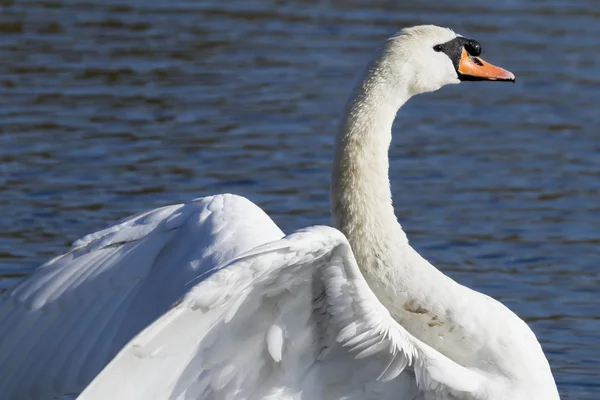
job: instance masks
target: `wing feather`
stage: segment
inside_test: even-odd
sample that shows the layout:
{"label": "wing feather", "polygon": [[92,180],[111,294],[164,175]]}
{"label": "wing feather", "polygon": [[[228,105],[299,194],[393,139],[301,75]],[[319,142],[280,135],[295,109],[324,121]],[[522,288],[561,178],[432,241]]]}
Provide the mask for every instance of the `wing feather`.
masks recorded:
{"label": "wing feather", "polygon": [[231,195],[219,195],[148,211],[126,219],[120,223],[77,240],[69,252],[46,263],[12,290],[3,293],[0,299],[0,398],[34,400],[53,399],[59,395],[80,392],[130,339],[166,311],[192,287],[191,281],[215,272],[217,265],[259,245],[282,238],[283,234],[262,210],[246,199]]}
{"label": "wing feather", "polygon": [[395,322],[364,281],[347,241],[339,231],[328,227],[312,227],[256,248],[232,260],[227,266],[195,286],[180,303],[131,341],[83,392],[80,400],[121,399],[255,399],[259,398],[296,399],[454,399],[457,393],[469,391],[474,399],[486,382],[479,372],[462,367],[416,339]]}

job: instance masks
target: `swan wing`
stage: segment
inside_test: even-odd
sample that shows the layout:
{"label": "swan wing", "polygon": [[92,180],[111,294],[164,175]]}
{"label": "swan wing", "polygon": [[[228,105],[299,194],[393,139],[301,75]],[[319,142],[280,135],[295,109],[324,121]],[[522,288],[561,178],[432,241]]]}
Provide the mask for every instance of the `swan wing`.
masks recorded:
{"label": "swan wing", "polygon": [[202,278],[214,272],[216,266],[260,244],[280,238],[284,235],[262,210],[245,198],[232,195],[219,195],[157,209],[134,216],[106,229],[87,236],[75,242],[71,251],[44,264],[12,290],[3,293],[0,299],[0,399],[53,399],[57,394],[80,393],[128,341],[166,311]]}
{"label": "swan wing", "polygon": [[413,337],[393,319],[369,288],[359,270],[349,245],[342,233],[330,227],[311,227],[254,249],[234,260],[207,279],[196,285],[177,305],[128,343],[80,396],[80,400],[127,399],[396,399],[447,399],[459,392],[479,393],[483,385],[482,375],[457,364]]}

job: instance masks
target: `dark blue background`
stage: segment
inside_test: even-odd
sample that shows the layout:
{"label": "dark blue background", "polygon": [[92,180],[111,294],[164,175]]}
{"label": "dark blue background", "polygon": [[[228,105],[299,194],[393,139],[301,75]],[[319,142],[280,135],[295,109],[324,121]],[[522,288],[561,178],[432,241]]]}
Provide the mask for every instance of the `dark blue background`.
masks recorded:
{"label": "dark blue background", "polygon": [[549,1],[344,1],[74,0],[3,0],[0,20],[0,288],[7,288],[42,262],[66,250],[68,243],[117,219],[145,209],[215,193],[232,192],[245,195],[265,209],[286,232],[311,224],[329,224],[328,183],[333,139],[343,104],[374,48],[400,27],[426,22],[448,26],[483,43],[484,58],[516,73],[518,84],[469,83],[413,99],[398,115],[391,152],[391,175],[396,211],[414,246],[433,263],[460,282],[498,298],[525,318],[538,334],[555,371],[563,399],[599,399],[600,283],[598,261],[600,238],[600,108],[600,4],[597,0]]}

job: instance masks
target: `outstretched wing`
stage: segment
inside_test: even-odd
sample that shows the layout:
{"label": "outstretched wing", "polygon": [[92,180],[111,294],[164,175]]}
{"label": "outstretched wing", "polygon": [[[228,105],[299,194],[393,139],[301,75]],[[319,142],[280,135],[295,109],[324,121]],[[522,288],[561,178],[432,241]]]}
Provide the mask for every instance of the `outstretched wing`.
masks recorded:
{"label": "outstretched wing", "polygon": [[342,399],[448,399],[461,392],[476,394],[483,390],[484,378],[478,372],[462,367],[416,339],[394,321],[369,288],[359,270],[347,240],[339,231],[328,227],[312,227],[250,251],[193,288],[181,302],[130,342],[84,391],[80,400],[124,399]]}
{"label": "outstretched wing", "polygon": [[263,211],[247,199],[232,195],[219,195],[153,210],[130,218],[118,224],[78,240],[71,251],[46,263],[12,290],[4,293],[0,299],[0,399],[54,399],[57,395],[81,392],[128,341],[165,312],[200,280],[214,272],[216,266],[258,245],[281,238],[284,234]]}

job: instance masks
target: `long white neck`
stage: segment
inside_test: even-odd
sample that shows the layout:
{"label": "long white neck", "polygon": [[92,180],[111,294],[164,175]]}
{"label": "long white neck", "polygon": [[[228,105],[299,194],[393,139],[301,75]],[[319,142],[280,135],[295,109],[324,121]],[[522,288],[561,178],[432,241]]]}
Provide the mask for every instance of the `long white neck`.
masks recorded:
{"label": "long white neck", "polygon": [[[331,187],[332,215],[334,226],[346,235],[358,264],[370,287],[395,320],[417,338],[463,366],[470,366],[508,377],[515,377],[514,382],[531,382],[534,392],[556,400],[558,396],[549,366],[533,333],[508,309],[491,299],[458,284],[435,268],[408,245],[406,236],[396,218],[393,208],[388,171],[389,167],[388,151],[391,141],[391,130],[397,111],[411,96],[408,83],[402,77],[414,76],[397,61],[394,69],[390,67],[384,50],[368,69],[364,79],[357,87],[347,107],[336,141]],[[497,329],[499,324],[508,326],[512,332],[510,346],[507,346],[505,330]],[[541,393],[546,387],[549,394]]]}
{"label": "long white neck", "polygon": [[358,263],[366,276],[375,269],[386,268],[392,264],[393,247],[407,245],[406,236],[396,218],[393,207],[388,172],[389,167],[388,152],[391,140],[391,129],[397,111],[410,97],[406,86],[398,75],[397,66],[395,70],[386,63],[385,52],[370,65],[363,80],[357,87],[347,106],[336,142],[331,184],[332,215],[334,226],[345,234],[351,245]]}

